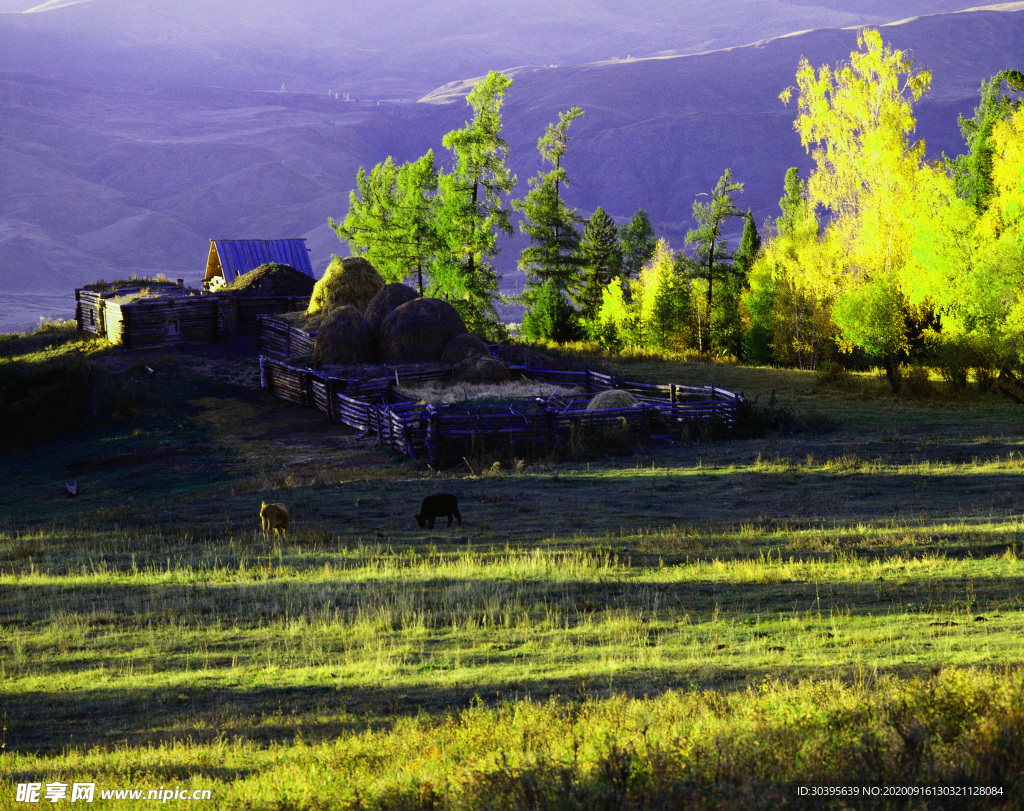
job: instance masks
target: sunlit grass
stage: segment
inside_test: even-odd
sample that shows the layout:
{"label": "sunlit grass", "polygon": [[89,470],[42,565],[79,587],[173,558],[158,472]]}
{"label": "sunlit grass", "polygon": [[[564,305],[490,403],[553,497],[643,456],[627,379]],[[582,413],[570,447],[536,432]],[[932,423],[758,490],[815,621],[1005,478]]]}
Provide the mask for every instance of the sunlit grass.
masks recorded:
{"label": "sunlit grass", "polygon": [[[192,380],[193,368],[171,362],[137,377],[149,411],[77,444],[73,437],[33,457],[11,457],[0,478],[0,772],[7,782],[95,779],[106,785],[215,787],[214,808],[746,808],[801,807],[796,786],[830,784],[998,785],[1022,797],[1024,696],[1023,490],[1024,448],[1017,411],[990,397],[895,401],[864,376],[848,391],[820,387],[811,373],[627,358],[616,371],[629,379],[651,378],[765,393],[778,386],[785,408],[828,411],[830,431],[651,447],[631,456],[431,471],[396,462],[371,445],[329,447],[330,427],[278,442],[276,433],[307,413],[241,392],[235,368],[226,381]],[[457,492],[465,525],[421,531],[412,517],[424,494]],[[286,540],[262,537],[257,513],[261,499],[286,502],[294,518]],[[81,495],[67,499],[62,484],[68,469],[80,469]]]}

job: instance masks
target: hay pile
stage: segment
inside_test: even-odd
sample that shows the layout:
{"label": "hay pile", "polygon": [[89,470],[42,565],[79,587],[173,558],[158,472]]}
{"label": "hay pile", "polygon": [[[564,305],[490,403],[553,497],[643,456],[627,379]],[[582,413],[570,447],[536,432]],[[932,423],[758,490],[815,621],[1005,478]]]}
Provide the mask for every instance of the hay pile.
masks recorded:
{"label": "hay pile", "polygon": [[382,323],[378,337],[381,356],[386,363],[420,363],[440,360],[446,346],[451,339],[468,331],[457,309],[443,300],[431,298],[417,298],[398,307],[389,314]]}
{"label": "hay pile", "polygon": [[479,385],[498,384],[510,381],[512,376],[508,366],[500,360],[489,355],[467,357],[458,364],[453,375],[453,380],[460,383],[470,383]]}
{"label": "hay pile", "polygon": [[389,283],[379,290],[368,303],[364,311],[365,316],[375,331],[379,333],[381,326],[388,315],[400,306],[419,297],[418,293],[410,287],[401,283]]}
{"label": "hay pile", "polygon": [[352,306],[362,313],[374,295],[384,287],[385,283],[377,270],[366,260],[360,257],[342,258],[335,256],[320,280],[315,284],[307,311],[308,316],[323,316],[338,307]]}
{"label": "hay pile", "polygon": [[587,406],[587,410],[624,408],[637,406],[638,402],[633,395],[626,391],[616,389],[612,389],[601,392],[594,396]]}
{"label": "hay pile", "polygon": [[311,277],[289,265],[274,263],[266,263],[219,287],[218,292],[236,292],[246,295],[304,296],[311,295],[316,283]]}
{"label": "hay pile", "polygon": [[354,306],[340,306],[331,310],[323,317],[314,341],[313,363],[317,365],[328,364],[360,364],[372,361],[376,353],[376,344],[372,328],[360,312]]}
{"label": "hay pile", "polygon": [[470,358],[484,357],[490,355],[487,345],[481,338],[468,333],[454,336],[446,345],[441,358],[442,362],[459,363]]}

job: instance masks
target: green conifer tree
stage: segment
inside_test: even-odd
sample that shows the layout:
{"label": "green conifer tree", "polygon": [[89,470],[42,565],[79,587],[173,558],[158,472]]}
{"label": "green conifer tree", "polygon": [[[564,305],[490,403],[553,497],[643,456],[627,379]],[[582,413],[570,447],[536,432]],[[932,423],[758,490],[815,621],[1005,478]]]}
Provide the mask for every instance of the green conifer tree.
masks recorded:
{"label": "green conifer tree", "polygon": [[1024,104],[1024,98],[1014,98],[1014,94],[1024,93],[1024,74],[1016,70],[1003,70],[991,79],[982,83],[980,103],[970,120],[959,115],[958,122],[968,149],[967,153],[954,159],[947,159],[960,197],[975,207],[979,214],[984,213],[994,193],[992,174],[994,150],[992,142],[992,132],[995,125],[1008,117]]}
{"label": "green conifer tree", "polygon": [[613,279],[621,275],[622,261],[618,238],[619,234],[615,221],[599,206],[585,224],[580,243],[580,256],[582,276],[582,286],[576,296],[576,303],[579,309],[581,320],[586,324],[593,324],[601,306],[603,291]]}
{"label": "green conifer tree", "polygon": [[436,197],[438,174],[434,164],[434,156],[431,150],[416,161],[403,165],[397,179],[397,189],[404,227],[405,244],[407,249],[408,267],[415,275],[419,294],[424,295],[424,275],[431,277],[443,248],[436,221]]}
{"label": "green conifer tree", "polygon": [[399,210],[399,195],[397,184],[399,169],[390,156],[382,163],[378,164],[368,172],[362,167],[358,170],[355,189],[350,192],[348,213],[342,223],[337,224],[330,217],[328,221],[342,242],[346,242],[352,255],[364,257],[375,267],[387,281],[401,281],[410,273],[406,260],[404,225]]}
{"label": "green conifer tree", "polygon": [[367,173],[362,167],[357,174],[357,188],[350,193],[349,212],[341,225],[329,218],[329,224],[353,254],[368,259],[387,281],[402,281],[415,273],[420,293],[424,292],[424,274],[430,275],[441,251],[434,213],[434,196],[437,186],[437,176],[432,150],[412,163],[396,165],[390,157]]}
{"label": "green conifer tree", "polygon": [[584,114],[579,108],[572,108],[559,116],[558,124],[550,124],[537,144],[542,160],[551,164],[554,168],[530,180],[531,189],[524,199],[514,205],[525,215],[519,229],[530,237],[530,244],[521,252],[519,266],[526,274],[526,287],[522,299],[527,306],[531,306],[539,289],[550,280],[561,293],[573,295],[580,285],[579,273],[580,259],[578,251],[580,237],[578,226],[581,218],[563,202],[561,188],[568,185],[568,176],[563,161],[569,142],[567,130],[572,121]]}
{"label": "green conifer tree", "polygon": [[657,243],[657,238],[648,215],[644,210],[640,208],[622,229],[619,236],[619,245],[622,258],[622,274],[627,279],[636,278],[645,264],[650,261],[654,255]]}
{"label": "green conifer tree", "polygon": [[705,202],[698,200],[693,203],[693,215],[699,226],[687,233],[687,243],[693,245],[694,251],[690,261],[690,271],[694,278],[703,280],[706,284],[706,300],[698,344],[700,352],[711,353],[714,344],[713,333],[714,288],[716,280],[734,274],[734,269],[723,232],[727,219],[731,217],[743,216],[733,200],[733,194],[743,191],[743,184],[733,180],[730,169],[726,169]]}
{"label": "green conifer tree", "polygon": [[736,275],[741,281],[742,286],[745,286],[752,266],[761,248],[761,239],[753,218],[752,212],[748,209],[738,250],[734,258],[734,262],[736,270]]}
{"label": "green conifer tree", "polygon": [[498,254],[497,237],[498,232],[511,236],[510,210],[505,201],[515,185],[515,177],[507,167],[508,145],[502,136],[501,110],[511,79],[499,72],[491,72],[468,94],[467,103],[473,110],[473,118],[462,129],[453,131],[444,136],[442,143],[452,154],[453,168],[438,177],[438,230],[446,245],[446,254],[435,269],[435,281],[438,287],[460,311],[469,329],[486,335],[494,332],[499,326],[494,306],[499,297],[500,278],[491,261]]}

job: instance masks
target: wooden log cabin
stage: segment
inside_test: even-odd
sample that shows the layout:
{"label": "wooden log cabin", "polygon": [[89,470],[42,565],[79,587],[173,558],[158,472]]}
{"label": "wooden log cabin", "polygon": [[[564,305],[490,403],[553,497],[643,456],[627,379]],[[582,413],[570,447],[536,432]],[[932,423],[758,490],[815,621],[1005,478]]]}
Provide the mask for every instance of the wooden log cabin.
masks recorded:
{"label": "wooden log cabin", "polygon": [[[210,343],[233,338],[239,333],[255,330],[260,316],[306,309],[310,296],[260,294],[255,292],[223,291],[209,296],[185,287],[182,279],[174,283],[142,279],[116,283],[112,286],[102,285],[76,290],[76,319],[80,329],[99,335],[127,349],[150,348],[195,343]],[[288,265],[311,279],[315,279],[304,239],[249,240],[219,240],[211,240],[202,292],[216,290],[265,264]]]}

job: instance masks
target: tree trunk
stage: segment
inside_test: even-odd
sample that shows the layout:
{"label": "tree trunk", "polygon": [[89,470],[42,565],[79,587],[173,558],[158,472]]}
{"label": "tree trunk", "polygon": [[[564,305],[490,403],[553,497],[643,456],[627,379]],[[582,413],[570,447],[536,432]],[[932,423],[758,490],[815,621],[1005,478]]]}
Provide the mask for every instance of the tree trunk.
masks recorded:
{"label": "tree trunk", "polygon": [[886,377],[892,392],[896,396],[899,392],[901,381],[898,365],[898,361],[893,358],[887,358],[884,362],[883,367],[885,371]]}

